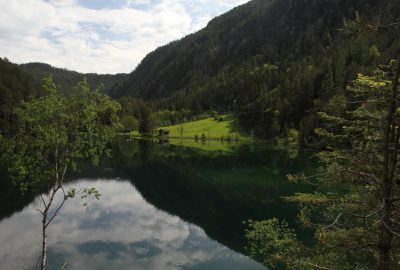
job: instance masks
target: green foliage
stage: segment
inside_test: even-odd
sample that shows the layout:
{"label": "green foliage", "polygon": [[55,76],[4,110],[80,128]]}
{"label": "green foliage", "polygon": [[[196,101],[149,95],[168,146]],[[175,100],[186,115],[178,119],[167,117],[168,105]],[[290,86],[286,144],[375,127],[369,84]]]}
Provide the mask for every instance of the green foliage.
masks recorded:
{"label": "green foliage", "polygon": [[321,83],[321,95],[322,99],[326,99],[325,100],[330,98],[334,92],[334,86],[335,88],[333,72],[331,64],[328,60],[325,60],[323,69],[322,74],[323,72],[323,79]]}
{"label": "green foliage", "polygon": [[268,220],[256,222],[257,221],[249,221],[246,223],[247,227],[246,232],[246,240],[250,243],[247,250],[252,257],[262,259],[263,263],[274,267],[284,262],[289,266],[292,265],[286,260],[291,256],[289,254],[295,250],[297,250],[299,245],[300,245],[296,239],[296,235],[294,230],[290,229],[286,222],[275,219]]}
{"label": "green foliage", "polygon": [[17,133],[5,141],[6,147],[5,157],[9,162],[9,171],[16,182],[23,190],[38,190],[47,189],[54,185],[55,178],[63,176],[67,167],[76,168],[78,160],[88,159],[94,164],[98,164],[101,155],[108,151],[108,144],[114,136],[119,120],[117,116],[119,105],[108,97],[96,91],[91,92],[86,81],[81,82],[71,94],[67,97],[60,93],[50,77],[46,81],[44,87],[47,93],[45,96],[24,102],[20,108],[16,110],[16,116],[20,125]]}
{"label": "green foliage", "polygon": [[[119,115],[123,118],[126,117],[131,120],[134,120],[130,117],[134,117],[138,122],[138,130],[140,134],[145,135],[151,135],[154,128],[155,121],[153,113],[154,109],[152,105],[143,101],[142,99],[131,98],[129,97],[119,99],[122,109]],[[127,119],[123,120],[126,121]]]}
{"label": "green foliage", "polygon": [[175,125],[180,123],[184,123],[189,121],[193,121],[205,118],[208,118],[208,115],[198,115],[198,113],[186,109],[178,110],[170,110],[166,109],[164,110],[159,110],[153,113],[153,116],[155,120],[155,125],[158,127],[164,126]]}
{"label": "green foliage", "polygon": [[137,131],[139,126],[139,122],[134,116],[130,115],[125,115],[127,116],[123,116],[120,121],[122,126],[123,126],[123,131],[127,132],[136,131]]}
{"label": "green foliage", "polygon": [[84,188],[81,192],[81,200],[83,200],[84,201],[83,206],[87,206],[88,204],[88,200],[92,195],[95,199],[99,200],[101,196],[101,193],[95,188]]}

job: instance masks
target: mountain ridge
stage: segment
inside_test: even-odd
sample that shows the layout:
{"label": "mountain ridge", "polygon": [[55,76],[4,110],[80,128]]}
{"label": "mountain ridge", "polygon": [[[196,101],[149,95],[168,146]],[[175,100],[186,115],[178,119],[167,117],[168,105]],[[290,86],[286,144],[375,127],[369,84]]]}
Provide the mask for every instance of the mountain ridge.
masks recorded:
{"label": "mountain ridge", "polygon": [[55,67],[47,63],[35,62],[30,63],[20,64],[21,69],[30,74],[34,77],[35,81],[40,84],[44,78],[52,74],[55,83],[61,86],[61,90],[65,92],[74,87],[81,81],[86,78],[89,84],[93,88],[97,88],[103,85],[104,89],[102,90],[106,93],[109,93],[110,89],[123,82],[127,78],[128,74],[123,73],[113,74],[82,73],[76,71]]}
{"label": "mountain ridge", "polygon": [[[197,74],[187,75],[188,70],[195,65],[198,72],[206,72],[207,75],[214,74],[228,63],[237,63],[259,54],[268,57],[270,62],[277,61],[279,55],[290,50],[292,44],[304,42],[300,48],[305,51],[309,50],[312,43],[303,41],[294,35],[299,32],[300,25],[309,24],[324,15],[325,19],[316,22],[318,30],[307,34],[321,34],[321,29],[332,29],[332,25],[339,26],[344,16],[349,17],[354,15],[356,10],[366,11],[372,8],[370,3],[378,2],[373,0],[368,1],[360,0],[352,1],[351,7],[342,12],[340,8],[336,9],[334,7],[347,6],[344,0],[325,1],[315,0],[253,0],[211,20],[206,27],[181,39],[160,47],[146,56],[132,73],[130,77],[136,83],[132,84],[127,83],[112,93],[117,96],[121,96],[132,93],[150,99],[165,95],[165,89],[170,92],[173,84],[177,89],[186,85],[188,76],[193,77]],[[179,51],[184,53],[182,63],[178,64],[183,70],[179,75],[181,79],[172,83],[167,82],[171,80],[171,76],[162,76],[168,68],[176,68],[172,62]],[[162,67],[160,79],[156,79],[154,84],[151,77]],[[258,29],[253,33],[244,37],[243,31],[250,30],[251,26]],[[323,10],[322,15],[313,14],[312,9]],[[303,16],[295,16],[295,11],[300,8]],[[202,59],[197,55],[206,54],[207,60]],[[228,59],[230,55],[235,56],[234,60]],[[274,24],[274,27],[262,26]],[[269,41],[263,44],[267,36]],[[255,46],[246,46],[250,42]],[[190,53],[186,53],[188,46]],[[280,30],[274,32],[274,28]],[[187,58],[194,56],[192,60]],[[205,71],[206,67],[211,71]]]}

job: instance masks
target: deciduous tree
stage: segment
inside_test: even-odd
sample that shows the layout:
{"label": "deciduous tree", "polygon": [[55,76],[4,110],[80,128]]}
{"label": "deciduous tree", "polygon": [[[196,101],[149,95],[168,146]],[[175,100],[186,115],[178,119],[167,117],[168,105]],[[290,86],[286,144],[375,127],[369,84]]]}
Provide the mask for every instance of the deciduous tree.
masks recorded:
{"label": "deciduous tree", "polygon": [[[92,195],[99,199],[100,195],[97,190],[90,188],[79,190],[74,189],[64,190],[64,183],[66,174],[69,169],[76,169],[79,161],[84,160],[89,160],[95,165],[99,163],[100,156],[109,152],[108,143],[112,139],[119,124],[117,114],[120,105],[113,101],[107,96],[96,91],[90,91],[89,86],[86,81],[79,83],[74,92],[67,97],[60,93],[50,77],[46,81],[44,86],[47,92],[45,96],[25,102],[15,113],[20,126],[18,132],[10,138],[4,140],[6,151],[5,156],[9,162],[9,171],[16,185],[23,191],[31,191],[42,193],[39,197],[41,206],[36,210],[41,213],[42,227],[42,244],[41,269],[46,269],[47,243],[47,228],[59,213],[66,200],[78,194],[85,200]],[[59,205],[55,205],[57,194],[61,194],[62,198]]]}

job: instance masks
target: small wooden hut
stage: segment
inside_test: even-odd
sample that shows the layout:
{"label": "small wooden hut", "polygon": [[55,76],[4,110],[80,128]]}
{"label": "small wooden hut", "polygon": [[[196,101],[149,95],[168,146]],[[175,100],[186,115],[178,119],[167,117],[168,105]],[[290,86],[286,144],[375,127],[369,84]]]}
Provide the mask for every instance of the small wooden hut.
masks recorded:
{"label": "small wooden hut", "polygon": [[165,129],[160,129],[159,128],[158,133],[159,138],[165,138],[163,139],[169,138],[169,130]]}

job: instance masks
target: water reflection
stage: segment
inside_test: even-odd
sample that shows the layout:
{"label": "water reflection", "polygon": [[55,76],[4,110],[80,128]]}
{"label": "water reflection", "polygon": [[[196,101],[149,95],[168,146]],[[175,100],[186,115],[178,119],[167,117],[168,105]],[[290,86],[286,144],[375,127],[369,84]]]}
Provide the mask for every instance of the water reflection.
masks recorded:
{"label": "water reflection", "polygon": [[[306,240],[309,234],[295,223],[297,207],[283,202],[282,197],[301,191],[311,191],[312,187],[291,183],[286,180],[287,173],[303,172],[310,175],[314,174],[315,164],[302,154],[261,144],[242,145],[234,144],[216,147],[214,151],[160,144],[146,141],[118,140],[115,145],[112,158],[108,160],[99,168],[81,165],[82,171],[78,174],[69,175],[69,179],[87,179],[68,184],[86,187],[96,187],[103,195],[100,201],[93,201],[85,209],[79,200],[72,200],[67,203],[61,214],[49,228],[49,269],[58,269],[67,261],[69,269],[217,269],[267,269],[241,254],[245,254],[244,228],[243,221],[250,219],[258,220],[276,217],[287,221]],[[35,210],[37,202],[32,202],[33,197],[16,198],[11,188],[6,185],[0,192],[0,242],[8,244],[0,246],[0,269],[33,269],[40,253],[40,218]],[[117,181],[120,177],[127,180]]]}
{"label": "water reflection", "polygon": [[[261,265],[233,251],[219,243],[210,239],[200,227],[183,221],[179,218],[158,209],[146,202],[137,190],[127,181],[107,181],[103,180],[91,181],[81,180],[78,184],[83,187],[95,187],[102,191],[103,197],[98,201],[91,201],[88,207],[84,208],[79,200],[72,200],[66,205],[61,214],[49,228],[49,269],[58,269],[64,262],[68,262],[68,269],[204,269],[264,269]],[[22,211],[2,220],[0,224],[0,243],[8,243],[0,246],[1,269],[32,269],[39,255],[40,247],[40,228],[39,217],[35,210],[37,202],[33,202]]]}
{"label": "water reflection", "polygon": [[257,220],[267,219],[275,217],[286,221],[302,235],[303,240],[308,240],[311,236],[311,232],[305,231],[295,221],[298,212],[297,205],[283,202],[282,196],[287,196],[299,192],[310,192],[314,187],[295,184],[287,181],[286,176],[289,173],[303,172],[309,175],[314,174],[315,164],[309,159],[307,154],[292,155],[292,152],[261,144],[249,145],[235,145],[235,149],[230,152],[211,152],[175,146],[161,146],[144,141],[127,143],[122,142],[115,151],[122,148],[125,154],[120,153],[113,160],[114,166],[124,173],[127,178],[131,180],[146,200],[157,207],[179,217],[204,229],[207,235],[234,250],[245,254],[244,226],[243,222],[250,219]]}

